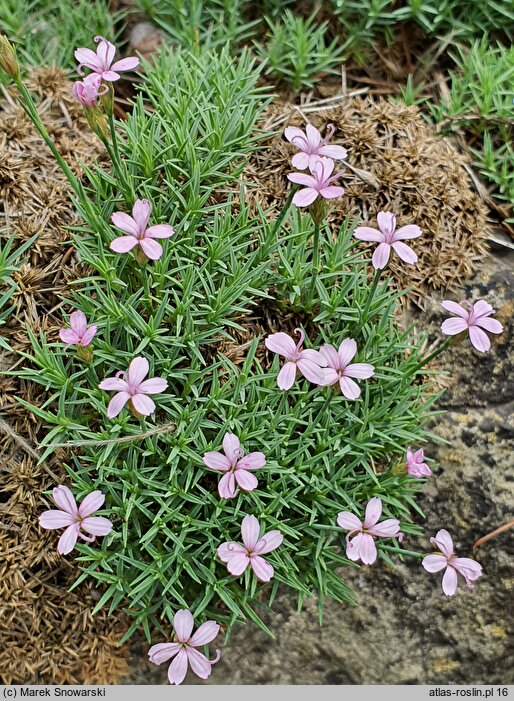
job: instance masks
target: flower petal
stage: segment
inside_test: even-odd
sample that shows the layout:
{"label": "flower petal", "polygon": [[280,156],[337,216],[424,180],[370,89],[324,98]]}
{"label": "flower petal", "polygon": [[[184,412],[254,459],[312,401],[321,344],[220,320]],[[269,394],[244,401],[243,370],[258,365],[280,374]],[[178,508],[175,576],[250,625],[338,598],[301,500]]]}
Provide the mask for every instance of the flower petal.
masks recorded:
{"label": "flower petal", "polygon": [[235,479],[240,488],[245,491],[251,491],[258,486],[258,480],[252,473],[247,471],[243,469],[237,469],[234,473]]}
{"label": "flower petal", "polygon": [[178,641],[182,643],[188,642],[191,636],[194,625],[194,619],[190,611],[182,609],[175,613],[173,621],[173,625]]}
{"label": "flower petal", "polygon": [[173,227],[169,225],[165,224],[161,224],[152,226],[146,229],[145,236],[156,239],[164,239],[169,238],[173,236],[175,232]]}
{"label": "flower petal", "polygon": [[78,48],[74,51],[74,55],[79,64],[82,64],[94,71],[101,69],[101,64],[97,55],[97,54],[88,48]]}
{"label": "flower petal", "polygon": [[469,313],[464,307],[457,303],[452,301],[447,300],[441,302],[441,306],[446,310],[453,314],[454,314],[462,318],[467,320],[469,316]]}
{"label": "flower petal", "polygon": [[263,558],[257,555],[250,558],[250,563],[253,570],[258,580],[262,582],[269,582],[274,574],[274,569],[272,565]]}
{"label": "flower petal", "polygon": [[139,393],[132,396],[130,400],[134,408],[137,412],[143,416],[149,416],[155,411],[156,407],[155,402],[146,394]]}
{"label": "flower petal", "polygon": [[205,465],[211,469],[219,471],[227,471],[231,467],[231,463],[225,455],[219,452],[215,451],[208,451],[203,457],[203,461]]}
{"label": "flower petal", "polygon": [[156,260],[160,259],[163,253],[163,249],[161,245],[155,240],[151,238],[144,238],[139,242],[142,249],[146,256],[151,260]]}
{"label": "flower petal", "polygon": [[148,374],[149,370],[149,363],[147,359],[141,356],[136,356],[131,362],[128,368],[126,379],[127,383],[132,386],[138,386],[145,378]]}
{"label": "flower petal", "polygon": [[452,539],[449,533],[446,529],[442,529],[437,532],[435,537],[430,539],[431,542],[436,545],[443,554],[448,558],[452,556],[454,552],[454,547]]}
{"label": "flower petal", "polygon": [[491,343],[488,337],[484,331],[476,326],[469,326],[469,334],[470,340],[475,349],[481,352],[486,352],[491,348]]}
{"label": "flower petal", "polygon": [[347,399],[351,400],[355,400],[359,398],[361,394],[361,390],[357,384],[351,379],[343,376],[339,378],[340,389],[342,393]]}
{"label": "flower petal", "polygon": [[485,315],[489,315],[494,312],[494,308],[485,300],[479,300],[473,304],[473,316],[475,317]]}
{"label": "flower petal", "polygon": [[363,525],[364,528],[370,528],[374,526],[378,521],[382,513],[382,502],[380,497],[372,497],[369,501],[366,507],[364,520]]}
{"label": "flower petal", "polygon": [[90,344],[92,340],[96,334],[98,328],[97,325],[91,325],[85,332],[80,342],[81,346],[85,347]]}
{"label": "flower petal", "polygon": [[305,173],[291,173],[286,176],[290,182],[297,184],[303,185],[308,188],[312,188],[316,186],[316,181],[313,176]]}
{"label": "flower petal", "polygon": [[296,375],[297,368],[296,363],[291,362],[287,362],[281,369],[277,377],[277,384],[279,388],[283,390],[287,390],[291,388],[294,383]]}
{"label": "flower petal", "polygon": [[81,523],[81,528],[91,535],[98,536],[104,536],[108,534],[112,531],[113,525],[107,518],[103,517],[97,517],[91,516],[84,519]]}
{"label": "flower petal", "polygon": [[60,554],[65,555],[72,551],[76,543],[78,537],[79,527],[79,523],[74,523],[67,528],[61,536],[58,542],[57,550]]}
{"label": "flower petal", "polygon": [[242,453],[241,445],[239,439],[235,434],[231,433],[225,433],[222,444],[225,454],[230,461],[233,466]]}
{"label": "flower petal", "polygon": [[354,234],[355,238],[365,241],[372,242],[376,242],[380,243],[385,241],[385,235],[377,229],[365,226],[360,226],[355,229]]}
{"label": "flower petal", "polygon": [[285,127],[284,134],[285,138],[290,142],[293,142],[293,139],[304,139],[304,145],[307,145],[305,134],[300,128],[292,126]]}
{"label": "flower petal", "polygon": [[103,380],[98,386],[100,389],[108,391],[126,391],[128,386],[126,381],[116,377],[111,377]]}
{"label": "flower petal", "polygon": [[473,581],[479,578],[483,573],[481,564],[469,558],[454,558],[451,563],[454,568],[464,576],[466,580]]}
{"label": "flower petal", "polygon": [[345,376],[354,378],[363,379],[367,379],[373,375],[374,371],[374,366],[366,363],[356,363],[347,366],[344,371]]}
{"label": "flower petal", "polygon": [[333,369],[338,370],[340,366],[339,357],[337,350],[330,344],[325,344],[320,348],[319,353],[323,358],[328,366]]}
{"label": "flower petal", "polygon": [[109,248],[113,251],[117,253],[126,253],[133,249],[139,242],[137,238],[129,235],[130,236],[125,236],[116,238],[109,244]]}
{"label": "flower petal", "polygon": [[135,69],[138,66],[140,62],[138,57],[127,57],[115,62],[110,68],[114,71],[127,71]]}
{"label": "flower petal", "polygon": [[95,490],[87,495],[82,502],[78,510],[81,518],[84,518],[92,514],[102,507],[105,501],[105,495],[99,490]]}
{"label": "flower petal", "polygon": [[111,215],[111,220],[115,227],[137,238],[139,232],[139,228],[136,221],[129,215],[123,212],[116,212]]}
{"label": "flower petal", "polygon": [[210,676],[212,669],[211,663],[209,661],[203,654],[189,646],[186,650],[190,667],[194,674],[196,674],[199,678],[206,679]]}
{"label": "flower petal", "polygon": [[307,123],[306,126],[306,132],[307,142],[311,150],[313,150],[320,146],[322,139],[321,135],[318,129],[311,124]]}
{"label": "flower petal", "polygon": [[265,340],[265,345],[267,349],[275,353],[289,358],[296,357],[297,352],[294,340],[288,335],[282,332],[269,335]]}
{"label": "flower petal", "polygon": [[180,685],[184,679],[186,675],[188,667],[188,656],[185,649],[181,649],[175,657],[169,667],[168,672],[168,678],[171,685]]}
{"label": "flower petal", "polygon": [[320,155],[337,160],[344,160],[347,158],[348,154],[347,150],[343,147],[338,145],[323,145],[318,151]]}
{"label": "flower petal", "polygon": [[361,530],[362,524],[358,517],[351,512],[343,511],[338,514],[337,519],[337,523],[341,528],[350,531]]}
{"label": "flower petal", "polygon": [[78,507],[74,496],[70,489],[64,485],[60,485],[52,490],[52,494],[53,502],[62,510],[74,516],[74,517],[78,515]]}
{"label": "flower petal", "polygon": [[423,558],[422,563],[423,568],[430,573],[434,573],[439,571],[443,569],[447,566],[447,560],[445,556],[436,554],[430,554]]}
{"label": "flower petal", "polygon": [[282,544],[283,540],[283,536],[281,532],[277,530],[273,530],[264,534],[264,535],[257,543],[254,549],[254,553],[261,555],[271,552],[277,548]]}
{"label": "flower petal", "polygon": [[299,152],[292,157],[291,164],[294,168],[296,168],[300,170],[304,170],[308,168],[309,164],[309,155],[303,152]]}
{"label": "flower petal", "polygon": [[452,566],[448,565],[442,579],[442,589],[445,595],[450,596],[454,595],[456,591],[458,582],[457,573],[455,569]]}
{"label": "flower petal", "polygon": [[250,560],[246,552],[234,554],[227,562],[227,569],[231,575],[236,576],[240,576],[246,569],[250,561]]}
{"label": "flower petal", "polygon": [[321,385],[324,380],[324,376],[323,369],[319,365],[312,361],[302,357],[297,363],[298,369],[307,380],[315,384]]}
{"label": "flower petal", "polygon": [[393,537],[399,534],[400,530],[400,523],[398,519],[390,518],[392,519],[387,519],[369,528],[368,527],[368,532],[372,535],[376,537]]}
{"label": "flower petal", "polygon": [[107,410],[107,418],[114,418],[120,413],[127,402],[130,398],[130,394],[125,391],[121,391],[116,394],[111,400],[108,405]]}
{"label": "flower petal", "polygon": [[148,222],[152,209],[152,205],[148,200],[144,199],[139,199],[134,202],[132,213],[132,217],[136,224],[138,229],[138,233],[142,234],[146,229]]}
{"label": "flower petal", "polygon": [[320,352],[313,349],[305,349],[300,351],[298,355],[299,359],[305,359],[312,362],[320,367],[324,367],[326,365],[326,361],[325,357]]}
{"label": "flower petal", "polygon": [[212,620],[210,620],[203,623],[189,640],[189,645],[196,647],[203,646],[213,641],[217,636],[221,626]]}
{"label": "flower petal", "polygon": [[388,243],[383,242],[378,245],[373,254],[372,259],[372,264],[376,270],[379,270],[385,268],[389,260],[391,247]]}
{"label": "flower petal", "polygon": [[354,339],[349,338],[344,340],[343,340],[338,349],[339,368],[344,368],[348,365],[357,353],[357,345]]}
{"label": "flower petal", "polygon": [[382,211],[378,213],[376,218],[379,229],[387,236],[392,235],[395,230],[396,226],[396,217],[394,213],[387,212]]}
{"label": "flower petal", "polygon": [[241,526],[241,531],[243,542],[248,550],[252,550],[255,546],[258,540],[259,540],[260,526],[259,522],[255,516],[251,515],[247,515],[243,520]]}
{"label": "flower petal", "polygon": [[499,334],[503,332],[503,327],[501,323],[495,319],[488,317],[482,317],[475,320],[475,325],[480,327],[484,329],[490,333]]}
{"label": "flower petal", "polygon": [[405,262],[409,264],[413,264],[417,262],[418,258],[417,254],[406,244],[401,241],[397,241],[392,243],[392,247],[400,258]]}
{"label": "flower petal", "polygon": [[339,186],[328,186],[319,190],[319,194],[326,199],[331,199],[339,197],[344,194],[344,188]]}
{"label": "flower petal", "polygon": [[294,205],[300,207],[304,207],[308,206],[314,202],[318,196],[318,191],[315,189],[310,187],[306,187],[295,194],[292,201]]}
{"label": "flower petal", "polygon": [[218,492],[221,498],[228,499],[234,498],[237,492],[236,488],[234,472],[230,471],[225,473],[218,483]]}
{"label": "flower petal", "polygon": [[58,510],[50,510],[44,512],[40,515],[38,520],[41,527],[50,530],[58,529],[67,527],[76,522],[76,517],[69,513]]}
{"label": "flower petal", "polygon": [[165,391],[168,386],[168,382],[164,378],[156,377],[144,381],[139,384],[139,390],[141,393],[148,394],[152,395],[161,393]]}
{"label": "flower petal", "polygon": [[149,661],[154,664],[159,665],[167,661],[172,657],[177,654],[182,647],[181,643],[161,643],[152,646],[148,651]]}
{"label": "flower petal", "polygon": [[226,563],[237,554],[246,554],[246,548],[241,544],[233,541],[229,541],[221,544],[217,549],[217,554],[222,562]]}
{"label": "flower petal", "polygon": [[454,317],[447,319],[442,323],[441,328],[442,333],[446,335],[456,335],[468,329],[468,324],[466,320],[462,318],[458,317]]}
{"label": "flower petal", "polygon": [[377,551],[374,539],[372,535],[363,532],[360,545],[360,558],[364,564],[369,565],[373,564],[377,558]]}
{"label": "flower petal", "polygon": [[363,532],[359,532],[354,538],[347,540],[346,547],[346,555],[350,560],[355,562],[359,560],[361,556],[361,548]]}
{"label": "flower petal", "polygon": [[265,455],[261,452],[253,452],[240,459],[237,464],[238,469],[250,470],[254,470],[262,468],[266,463]]}
{"label": "flower petal", "polygon": [[79,338],[82,338],[87,328],[87,319],[85,315],[82,311],[78,310],[70,314],[70,326],[75,332]]}
{"label": "flower petal", "polygon": [[407,225],[400,228],[395,231],[392,238],[392,243],[400,240],[406,240],[415,238],[419,237],[422,233],[421,229],[416,225]]}
{"label": "flower petal", "polygon": [[79,343],[80,337],[71,329],[67,328],[63,328],[59,330],[59,334],[60,340],[64,343],[68,345],[75,345]]}

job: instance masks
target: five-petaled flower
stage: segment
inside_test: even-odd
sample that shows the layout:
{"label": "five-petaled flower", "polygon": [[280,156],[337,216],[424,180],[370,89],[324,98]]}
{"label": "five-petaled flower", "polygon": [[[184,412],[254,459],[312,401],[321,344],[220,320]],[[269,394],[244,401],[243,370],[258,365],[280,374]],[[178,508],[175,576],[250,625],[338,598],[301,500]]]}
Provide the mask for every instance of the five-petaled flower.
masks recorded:
{"label": "five-petaled flower", "polygon": [[272,334],[265,339],[265,344],[268,350],[285,357],[287,361],[281,369],[277,377],[278,387],[283,390],[287,390],[291,388],[294,382],[297,370],[308,380],[319,385],[323,385],[324,377],[322,368],[326,365],[326,361],[320,353],[312,349],[301,349],[305,336],[304,331],[296,327],[295,332],[301,335],[297,345],[290,336],[283,332]]}
{"label": "five-petaled flower", "polygon": [[125,253],[130,251],[135,247],[139,245],[146,258],[157,261],[163,254],[162,246],[153,239],[165,239],[174,235],[174,228],[167,224],[161,224],[148,227],[148,223],[152,208],[151,204],[148,200],[142,199],[135,202],[132,211],[132,216],[122,212],[114,212],[111,218],[114,225],[129,235],[115,238],[110,244],[110,249],[118,253]]}
{"label": "five-petaled flower", "polygon": [[447,530],[442,529],[437,532],[436,536],[431,538],[430,541],[439,548],[439,553],[427,555],[422,561],[422,565],[426,571],[433,573],[445,569],[442,581],[442,589],[445,595],[450,596],[454,595],[456,591],[458,583],[457,573],[459,573],[464,577],[466,584],[469,588],[473,588],[473,582],[482,575],[482,568],[480,564],[469,558],[459,558],[454,553],[454,547],[452,539]]}
{"label": "five-petaled flower", "polygon": [[[45,511],[39,517],[39,526],[50,530],[66,528],[59,540],[57,548],[59,553],[64,555],[69,553],[74,547],[79,537],[84,541],[93,542],[97,536],[104,536],[110,533],[113,527],[111,522],[106,517],[95,517],[91,515],[103,506],[106,497],[100,491],[96,490],[87,495],[78,508],[75,498],[68,487],[61,485],[53,489],[53,500],[60,509]],[[85,535],[82,530],[90,535]]]}
{"label": "five-petaled flower", "polygon": [[374,372],[374,366],[367,363],[358,363],[350,364],[357,351],[357,346],[355,340],[351,339],[345,339],[340,345],[338,351],[331,344],[326,344],[320,348],[320,353],[327,363],[327,367],[323,368],[324,379],[321,385],[326,386],[335,385],[338,381],[341,391],[347,399],[354,400],[360,396],[361,390],[355,381],[350,378],[362,379],[366,379],[372,376]]}
{"label": "five-petaled flower", "polygon": [[261,468],[265,465],[265,455],[261,452],[252,452],[245,456],[238,437],[234,434],[226,433],[223,439],[223,446],[224,454],[215,451],[207,452],[202,460],[209,469],[220,471],[225,473],[218,483],[218,490],[221,497],[227,499],[235,497],[237,492],[237,485],[244,491],[251,491],[257,487],[258,483],[256,477],[249,471]]}
{"label": "five-petaled flower", "polygon": [[327,145],[336,130],[333,124],[327,124],[327,135],[323,138],[317,128],[307,123],[305,133],[297,127],[287,127],[284,132],[286,139],[291,143],[298,148],[300,152],[294,155],[291,161],[292,167],[303,170],[314,165],[317,159],[322,156],[338,160],[343,160],[347,158],[347,151],[344,147],[337,145]]}
{"label": "five-petaled flower", "polygon": [[149,371],[149,364],[146,358],[139,356],[132,360],[126,372],[120,371],[113,377],[104,379],[99,385],[99,389],[118,392],[110,401],[107,410],[107,418],[114,418],[119,414],[127,402],[132,413],[136,416],[148,416],[155,410],[156,406],[152,399],[148,396],[164,392],[168,386],[168,382],[163,378],[156,377],[146,380],[145,379]]}
{"label": "five-petaled flower", "polygon": [[406,465],[407,473],[412,476],[418,478],[429,477],[432,473],[428,465],[424,461],[424,452],[422,448],[413,453],[409,446],[406,452]]}
{"label": "five-petaled flower", "polygon": [[83,80],[74,82],[72,89],[73,96],[87,108],[92,108],[96,104],[98,99],[101,95],[106,93],[108,89],[106,85],[102,83],[102,76],[96,73],[93,73],[83,78]]}
{"label": "five-petaled flower", "polygon": [[418,259],[416,253],[402,240],[417,238],[422,234],[421,229],[416,225],[406,225],[396,230],[396,216],[388,212],[380,212],[377,216],[378,229],[365,226],[356,227],[354,234],[356,238],[360,240],[379,243],[372,256],[372,264],[376,270],[384,268],[387,264],[389,260],[391,249],[392,248],[404,262],[411,264],[416,263]]}
{"label": "five-petaled flower", "polygon": [[85,347],[91,343],[97,331],[97,326],[95,325],[87,326],[87,319],[83,311],[77,310],[70,315],[70,328],[64,328],[60,329],[59,334],[61,341],[69,345],[75,345]]}
{"label": "five-petaled flower", "polygon": [[[440,330],[446,335],[454,336],[467,331],[471,342],[475,349],[481,352],[485,352],[489,350],[491,345],[490,341],[485,331],[495,334],[499,334],[503,331],[503,327],[501,323],[495,319],[490,318],[495,311],[491,305],[484,300],[479,300],[474,304],[466,300],[458,304],[452,301],[443,301],[441,304],[444,309],[456,315],[456,317],[444,320]],[[463,305],[468,306],[467,310]]]}
{"label": "five-petaled flower", "polygon": [[309,166],[311,175],[304,173],[291,173],[287,176],[290,181],[304,186],[304,188],[295,193],[292,202],[299,207],[305,207],[310,205],[320,196],[326,199],[331,199],[339,197],[344,194],[344,189],[340,186],[334,186],[331,184],[342,175],[342,171],[332,175],[335,165],[333,159],[322,157],[317,157],[312,165]]}
{"label": "five-petaled flower", "polygon": [[250,564],[258,580],[268,583],[274,574],[274,567],[261,556],[274,550],[281,545],[284,536],[277,530],[270,531],[259,538],[260,530],[260,524],[255,516],[248,515],[242,520],[241,529],[243,544],[232,541],[221,544],[217,550],[218,556],[227,566],[229,573],[235,576],[241,575]]}
{"label": "five-petaled flower", "polygon": [[213,641],[219,633],[220,626],[214,620],[209,620],[204,623],[192,634],[194,623],[193,615],[187,610],[182,609],[175,613],[173,621],[175,636],[178,642],[156,644],[149,649],[148,654],[150,662],[159,665],[173,658],[168,670],[168,677],[170,684],[180,685],[184,679],[189,665],[194,674],[203,679],[207,679],[211,674],[212,666],[220,660],[220,651],[217,650],[216,659],[210,660],[195,648],[204,646]]}
{"label": "five-petaled flower", "polygon": [[378,524],[382,511],[382,500],[378,497],[372,497],[366,506],[364,522],[362,522],[353,513],[345,511],[338,514],[337,523],[341,528],[350,531],[346,537],[346,553],[348,558],[353,561],[361,559],[364,564],[371,565],[377,560],[377,552],[375,541],[375,537],[401,537],[399,519],[387,519]]}
{"label": "five-petaled flower", "polygon": [[113,62],[116,51],[116,47],[103,36],[95,36],[94,41],[99,44],[95,52],[88,48],[79,48],[75,50],[74,55],[79,64],[76,71],[83,76],[82,67],[86,67],[100,76],[102,80],[111,82],[120,79],[119,72],[127,71],[135,69],[139,64],[139,58],[135,57],[129,57]]}

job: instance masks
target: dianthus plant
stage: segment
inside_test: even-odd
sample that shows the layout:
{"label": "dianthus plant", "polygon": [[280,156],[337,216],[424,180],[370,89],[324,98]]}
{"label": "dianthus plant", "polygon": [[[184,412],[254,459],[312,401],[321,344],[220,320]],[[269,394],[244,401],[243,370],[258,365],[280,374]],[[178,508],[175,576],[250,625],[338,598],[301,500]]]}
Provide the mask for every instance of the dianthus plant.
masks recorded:
{"label": "dianthus plant", "polygon": [[[352,234],[357,222],[347,221],[333,232],[319,214],[331,201],[318,198],[315,213],[294,206],[293,189],[283,212],[265,212],[247,202],[241,180],[248,152],[260,148],[256,123],[268,97],[257,85],[258,71],[244,52],[236,62],[225,52],[194,56],[165,50],[153,66],[146,66],[139,92],[126,122],[113,123],[109,136],[102,132],[115,159],[112,171],[107,166],[87,170],[83,183],[74,181],[77,206],[84,220],[72,243],[88,271],[72,290],[62,327],[69,328],[68,313],[78,309],[97,330],[84,353],[84,343],[34,338],[23,376],[48,388],[49,396],[44,407],[30,407],[49,427],[42,444],[44,458],[58,445],[71,445],[66,465],[68,486],[79,504],[92,490],[106,495],[100,513],[113,525],[91,541],[78,540],[74,551],[80,580],[91,577],[102,592],[96,609],[122,607],[134,619],[126,637],[141,626],[150,640],[168,639],[176,612],[191,612],[196,625],[215,620],[226,628],[249,618],[267,631],[262,612],[283,584],[299,601],[316,594],[321,615],[325,598],[352,601],[343,570],[382,559],[390,563],[414,547],[419,512],[414,498],[424,481],[407,473],[404,454],[429,436],[423,425],[432,414],[433,393],[423,379],[422,339],[398,327],[395,312],[400,294],[390,285],[387,269],[373,272],[368,253]],[[168,659],[180,649],[164,643],[150,652],[158,662]],[[82,517],[75,507],[71,517],[60,515],[52,527],[73,521],[79,529]],[[187,655],[180,653],[170,678],[182,679]],[[116,244],[121,229],[135,240],[121,252]],[[192,618],[182,633],[185,646],[193,646]],[[138,242],[159,237],[160,245],[148,250]],[[104,122],[89,112],[90,123],[100,130]],[[109,110],[108,100],[87,109]]]}

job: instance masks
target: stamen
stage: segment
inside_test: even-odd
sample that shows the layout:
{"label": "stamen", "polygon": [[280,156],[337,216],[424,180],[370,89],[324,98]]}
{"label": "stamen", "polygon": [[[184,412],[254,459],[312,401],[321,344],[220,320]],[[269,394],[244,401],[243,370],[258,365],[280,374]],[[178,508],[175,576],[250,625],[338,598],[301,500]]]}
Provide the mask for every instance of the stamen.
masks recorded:
{"label": "stamen", "polygon": [[297,344],[296,349],[298,352],[302,345],[305,337],[305,334],[303,330],[299,328],[295,328],[294,331],[295,333],[300,334],[300,339]]}

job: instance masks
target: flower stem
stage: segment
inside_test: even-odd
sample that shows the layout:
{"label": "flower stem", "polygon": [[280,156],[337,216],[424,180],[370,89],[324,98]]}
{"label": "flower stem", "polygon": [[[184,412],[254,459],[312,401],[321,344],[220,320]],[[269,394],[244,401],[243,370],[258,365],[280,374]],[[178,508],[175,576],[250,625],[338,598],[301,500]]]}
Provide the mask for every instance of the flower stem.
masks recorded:
{"label": "flower stem", "polygon": [[415,373],[423,367],[429,364],[433,359],[439,355],[448,348],[452,341],[452,337],[447,337],[444,342],[425,358],[422,359],[415,368]]}
{"label": "flower stem", "polygon": [[111,144],[106,143],[107,148],[111,157],[113,164],[121,184],[125,192],[125,197],[128,198],[129,203],[131,203],[136,199],[132,188],[129,184],[129,179],[127,175],[126,169],[120,155],[118,144],[113,112],[111,109],[108,113],[108,119],[111,138]]}
{"label": "flower stem", "polygon": [[310,289],[309,294],[309,298],[311,302],[315,291],[315,287],[317,278],[319,271],[319,249],[320,227],[320,222],[315,221],[315,225],[313,238],[312,263],[312,273]]}

